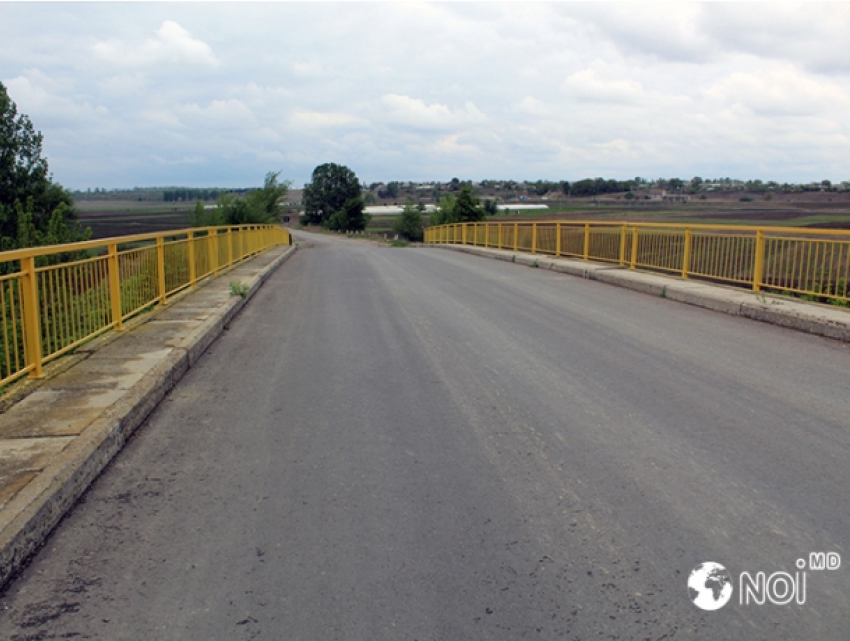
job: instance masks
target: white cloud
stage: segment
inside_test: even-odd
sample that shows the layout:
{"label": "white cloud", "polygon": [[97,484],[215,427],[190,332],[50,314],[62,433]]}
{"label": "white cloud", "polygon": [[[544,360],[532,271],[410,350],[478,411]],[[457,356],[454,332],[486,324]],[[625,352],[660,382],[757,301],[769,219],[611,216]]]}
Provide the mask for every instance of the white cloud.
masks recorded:
{"label": "white cloud", "polygon": [[786,61],[817,72],[850,74],[850,48],[847,43],[850,32],[850,4],[838,2],[826,3],[713,3],[706,5],[698,19],[699,29],[727,53],[741,52],[756,56]]}
{"label": "white cloud", "polygon": [[570,97],[581,101],[614,104],[635,104],[642,101],[644,94],[644,90],[640,83],[630,79],[618,80],[602,80],[595,71],[588,69],[573,74],[563,82],[563,90]]}
{"label": "white cloud", "polygon": [[531,96],[527,96],[517,105],[517,110],[526,114],[539,117],[547,117],[552,115],[556,112],[554,108],[546,103]]}
{"label": "white cloud", "polygon": [[320,79],[329,75],[332,73],[320,62],[316,61],[301,61],[299,62],[292,62],[291,67],[294,75],[304,78]]}
{"label": "white cloud", "polygon": [[[77,102],[73,99],[56,92],[56,84],[49,78],[37,70],[33,70],[26,76],[19,76],[6,82],[8,91],[18,105],[20,112],[38,114],[41,120],[48,120],[52,123],[64,126],[76,123],[95,122],[109,115],[109,110],[101,105],[92,105],[88,102]],[[35,128],[39,129],[37,121]]]}
{"label": "white cloud", "polygon": [[423,100],[397,94],[386,94],[381,97],[380,102],[384,112],[384,117],[388,122],[422,130],[449,131],[470,126],[483,124],[487,122],[487,116],[482,112],[470,101],[466,101],[463,108],[452,110],[445,104],[435,103],[428,105]]}
{"label": "white cloud", "polygon": [[256,117],[250,108],[241,101],[236,99],[229,99],[225,100],[213,100],[205,108],[193,103],[181,106],[177,110],[183,122],[193,123],[212,128],[243,129],[251,128],[256,125]]}
{"label": "white cloud", "polygon": [[850,94],[834,83],[821,78],[806,76],[791,65],[784,65],[758,73],[735,72],[706,90],[706,97],[710,100],[718,102],[722,108],[733,109],[740,106],[761,117],[806,116],[816,116],[822,113],[837,112],[846,112],[850,106]]}
{"label": "white cloud", "polygon": [[289,123],[291,127],[296,128],[319,129],[349,127],[361,127],[367,124],[365,120],[348,114],[335,112],[302,111],[294,111],[289,118]]}
{"label": "white cloud", "polygon": [[111,63],[130,66],[144,66],[163,63],[199,65],[209,67],[216,67],[219,63],[212,50],[206,43],[191,36],[190,32],[174,21],[166,20],[156,32],[156,38],[149,39],[139,46],[127,45],[119,40],[113,39],[96,43],[92,48],[97,56]]}
{"label": "white cloud", "polygon": [[205,162],[208,160],[206,157],[198,155],[187,156],[183,156],[179,158],[169,159],[156,155],[150,157],[158,163],[158,164],[167,166],[200,164]]}
{"label": "white cloud", "polygon": [[98,82],[98,86],[105,95],[112,96],[128,96],[137,95],[144,91],[149,82],[142,74],[136,73],[134,74],[120,74],[107,77]]}
{"label": "white cloud", "polygon": [[141,110],[138,115],[140,119],[153,125],[163,127],[169,129],[184,129],[186,127],[177,115],[170,110],[162,109]]}
{"label": "white cloud", "polygon": [[460,155],[472,155],[480,152],[479,148],[472,144],[459,142],[460,135],[449,135],[442,138],[438,139],[432,147],[432,150],[436,153],[453,156]]}
{"label": "white cloud", "polygon": [[608,3],[570,4],[564,8],[571,16],[583,20],[593,28],[597,34],[621,51],[673,62],[706,62],[715,58],[719,52],[710,38],[699,30],[699,20],[705,5],[694,3],[647,4],[634,2],[616,5]]}

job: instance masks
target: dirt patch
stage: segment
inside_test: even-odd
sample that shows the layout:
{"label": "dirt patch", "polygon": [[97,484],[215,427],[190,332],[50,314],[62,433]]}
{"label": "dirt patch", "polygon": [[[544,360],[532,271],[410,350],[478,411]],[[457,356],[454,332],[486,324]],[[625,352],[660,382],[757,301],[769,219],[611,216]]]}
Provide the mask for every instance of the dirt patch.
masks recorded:
{"label": "dirt patch", "polygon": [[143,213],[137,212],[111,212],[101,211],[81,214],[79,219],[82,226],[91,228],[93,239],[184,229],[191,226],[188,212],[183,210],[174,212]]}

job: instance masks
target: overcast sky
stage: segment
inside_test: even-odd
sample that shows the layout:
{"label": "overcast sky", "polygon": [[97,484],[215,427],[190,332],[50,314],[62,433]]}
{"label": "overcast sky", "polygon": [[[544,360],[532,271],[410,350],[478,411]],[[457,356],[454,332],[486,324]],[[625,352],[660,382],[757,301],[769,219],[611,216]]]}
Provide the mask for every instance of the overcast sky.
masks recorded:
{"label": "overcast sky", "polygon": [[850,3],[585,4],[237,3],[0,3],[0,77],[12,99],[44,135],[44,148],[55,180],[70,188],[154,186],[259,186],[269,170],[301,187],[319,163],[347,164],[362,181],[480,179],[574,180],[589,177],[732,177],[795,182],[850,179]]}

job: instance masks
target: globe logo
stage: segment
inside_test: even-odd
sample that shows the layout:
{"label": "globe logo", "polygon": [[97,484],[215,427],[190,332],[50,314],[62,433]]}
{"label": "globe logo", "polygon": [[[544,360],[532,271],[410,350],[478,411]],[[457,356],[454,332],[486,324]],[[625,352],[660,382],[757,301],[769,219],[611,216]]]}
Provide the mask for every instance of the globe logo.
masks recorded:
{"label": "globe logo", "polygon": [[687,584],[689,596],[695,605],[704,610],[713,611],[721,608],[730,600],[733,590],[733,582],[732,577],[728,570],[720,564],[712,562],[705,562],[695,567],[690,574]]}

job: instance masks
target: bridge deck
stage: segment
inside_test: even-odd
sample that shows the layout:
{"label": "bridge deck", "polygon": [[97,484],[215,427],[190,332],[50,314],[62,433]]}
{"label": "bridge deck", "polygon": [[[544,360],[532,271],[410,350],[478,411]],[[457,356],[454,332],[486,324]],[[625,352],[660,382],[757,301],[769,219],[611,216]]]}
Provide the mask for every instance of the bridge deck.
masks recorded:
{"label": "bridge deck", "polygon": [[[275,272],[240,315],[166,397],[0,600],[0,638],[56,637],[190,639],[588,639],[592,638],[845,639],[849,624],[850,445],[846,344],[545,270],[434,249],[390,249],[359,241],[318,237]],[[806,604],[741,606],[736,597],[721,612],[703,612],[690,601],[686,579],[698,563],[719,562],[734,574],[796,570],[796,560],[821,551],[841,554],[840,570],[808,571]]]}

